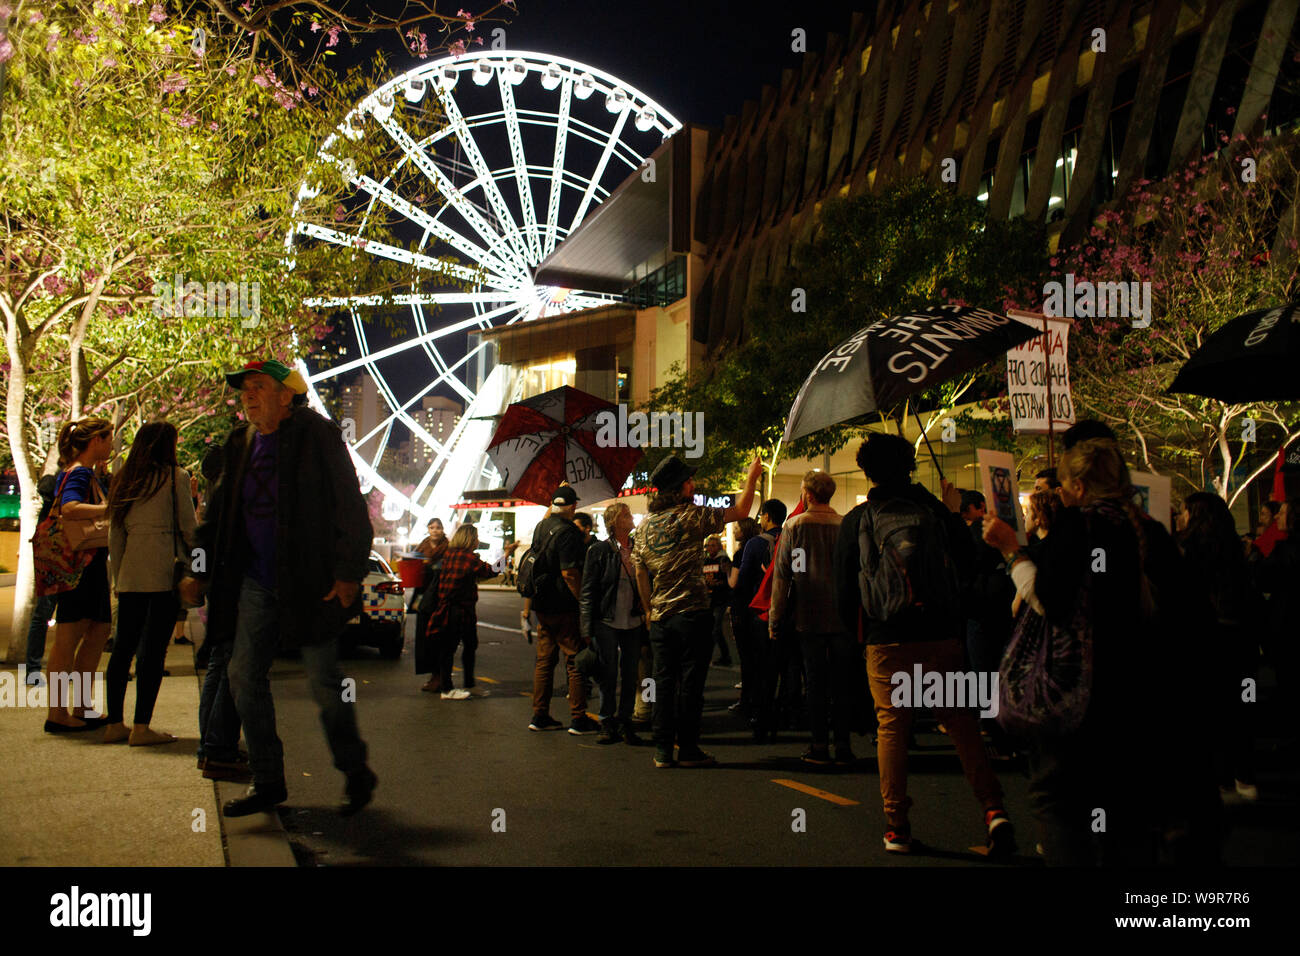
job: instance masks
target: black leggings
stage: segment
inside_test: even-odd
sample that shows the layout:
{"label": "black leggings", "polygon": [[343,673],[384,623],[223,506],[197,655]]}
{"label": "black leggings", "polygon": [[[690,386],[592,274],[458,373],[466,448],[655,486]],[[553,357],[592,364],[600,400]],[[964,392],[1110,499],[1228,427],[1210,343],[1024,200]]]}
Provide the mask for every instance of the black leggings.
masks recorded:
{"label": "black leggings", "polygon": [[455,653],[458,645],[462,646],[463,688],[468,689],[475,687],[474,675],[476,651],[478,645],[476,616],[472,611],[467,613],[453,607],[450,612],[448,626],[437,634],[441,691],[450,691],[453,687],[453,668]]}
{"label": "black leggings", "polygon": [[140,650],[137,668],[135,724],[146,725],[150,723],[161,683],[167,649],[177,617],[179,601],[174,592],[119,592],[118,621],[114,647],[106,670],[108,719],[114,724],[123,722],[124,701],[132,657]]}

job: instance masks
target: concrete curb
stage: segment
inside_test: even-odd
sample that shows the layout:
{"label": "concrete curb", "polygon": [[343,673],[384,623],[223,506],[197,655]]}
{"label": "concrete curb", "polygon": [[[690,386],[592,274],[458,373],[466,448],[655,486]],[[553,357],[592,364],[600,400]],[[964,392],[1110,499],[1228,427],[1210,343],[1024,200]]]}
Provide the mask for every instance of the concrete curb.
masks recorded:
{"label": "concrete curb", "polygon": [[[221,825],[227,853],[228,867],[296,867],[297,863],[287,834],[277,812],[273,811],[230,819],[221,816]],[[216,782],[217,804],[219,808],[227,801],[245,795],[246,785],[226,782]]]}

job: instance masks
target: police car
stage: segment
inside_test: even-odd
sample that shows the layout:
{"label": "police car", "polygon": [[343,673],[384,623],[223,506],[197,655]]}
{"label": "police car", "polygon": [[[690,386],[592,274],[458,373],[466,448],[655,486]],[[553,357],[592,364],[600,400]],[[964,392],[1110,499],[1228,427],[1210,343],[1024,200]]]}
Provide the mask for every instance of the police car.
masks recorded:
{"label": "police car", "polygon": [[406,606],[401,581],[381,555],[372,551],[369,560],[369,572],[362,583],[362,614],[349,625],[347,636],[351,643],[378,648],[383,657],[395,660],[400,658],[404,647],[405,613]]}

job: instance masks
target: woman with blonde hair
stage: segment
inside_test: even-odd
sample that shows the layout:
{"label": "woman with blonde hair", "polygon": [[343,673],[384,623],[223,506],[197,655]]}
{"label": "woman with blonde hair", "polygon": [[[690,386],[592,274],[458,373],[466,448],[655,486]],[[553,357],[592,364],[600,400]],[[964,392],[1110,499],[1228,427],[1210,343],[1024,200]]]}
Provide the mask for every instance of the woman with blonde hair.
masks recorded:
{"label": "woman with blonde hair", "polygon": [[[439,663],[441,700],[458,700],[487,696],[487,692],[476,687],[474,673],[477,638],[476,604],[478,599],[477,580],[496,576],[498,571],[478,557],[479,538],[475,527],[467,523],[459,526],[453,535],[441,560],[435,604],[430,614],[428,632],[433,637]],[[454,688],[452,672],[455,653],[458,645],[462,645],[463,689]],[[505,547],[509,553],[517,547],[518,542],[513,542]]]}
{"label": "woman with blonde hair", "polygon": [[[47,662],[48,715],[43,729],[50,734],[83,731],[103,726],[104,718],[85,719],[84,690],[97,671],[102,653],[111,631],[111,608],[107,566],[108,547],[95,548],[92,560],[84,570],[76,588],[56,595],[56,637]],[[113,424],[104,418],[90,418],[64,424],[58,436],[59,467],[54,502],[66,519],[95,519],[104,517],[107,509],[105,490],[95,472],[112,456]],[[77,687],[82,700],[68,700],[61,691]]]}

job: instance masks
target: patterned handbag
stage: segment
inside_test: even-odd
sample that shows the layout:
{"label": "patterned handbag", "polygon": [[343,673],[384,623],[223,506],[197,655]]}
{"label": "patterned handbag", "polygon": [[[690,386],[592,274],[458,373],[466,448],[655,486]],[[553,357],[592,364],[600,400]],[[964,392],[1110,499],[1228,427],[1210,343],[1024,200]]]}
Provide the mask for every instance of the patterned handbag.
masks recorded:
{"label": "patterned handbag", "polygon": [[1091,584],[1086,576],[1069,624],[1064,627],[1053,624],[1033,609],[1027,601],[1022,605],[1000,667],[998,723],[1010,733],[1029,738],[1059,737],[1077,730],[1088,708],[1092,683],[1093,645],[1091,622]]}
{"label": "patterned handbag", "polygon": [[45,520],[40,523],[31,541],[33,547],[37,597],[44,597],[74,590],[78,585],[83,571],[92,562],[94,555],[93,550],[79,550],[68,538],[66,524],[61,512],[62,495],[68,476],[66,472],[63,481],[56,492],[55,503]]}

